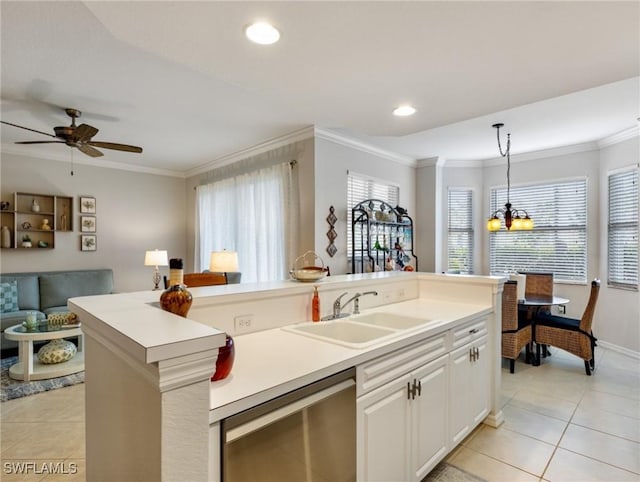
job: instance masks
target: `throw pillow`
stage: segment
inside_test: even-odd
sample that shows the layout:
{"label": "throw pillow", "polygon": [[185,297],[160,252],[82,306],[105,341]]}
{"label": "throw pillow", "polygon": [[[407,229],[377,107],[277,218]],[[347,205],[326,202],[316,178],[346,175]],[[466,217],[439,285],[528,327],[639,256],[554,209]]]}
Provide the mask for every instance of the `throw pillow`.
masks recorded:
{"label": "throw pillow", "polygon": [[17,287],[17,282],[18,281],[14,280],[10,282],[4,282],[0,283],[0,312],[4,313],[15,312],[19,310],[18,304]]}

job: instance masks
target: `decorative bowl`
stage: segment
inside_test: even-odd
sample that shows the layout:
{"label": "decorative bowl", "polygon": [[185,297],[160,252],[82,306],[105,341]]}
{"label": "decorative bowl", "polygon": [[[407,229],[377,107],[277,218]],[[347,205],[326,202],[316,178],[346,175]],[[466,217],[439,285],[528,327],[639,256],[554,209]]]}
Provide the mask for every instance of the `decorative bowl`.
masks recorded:
{"label": "decorative bowl", "polygon": [[308,282],[312,282],[317,281],[324,278],[327,274],[327,269],[322,267],[311,266],[307,266],[299,269],[295,269],[290,271],[291,276],[297,281]]}
{"label": "decorative bowl", "polygon": [[[291,277],[297,281],[306,282],[311,282],[318,281],[328,275],[328,268],[326,268],[322,259],[313,251],[307,251],[306,253],[298,257],[295,262],[293,268],[290,272]],[[315,260],[319,261],[320,266],[316,265],[319,263]]]}

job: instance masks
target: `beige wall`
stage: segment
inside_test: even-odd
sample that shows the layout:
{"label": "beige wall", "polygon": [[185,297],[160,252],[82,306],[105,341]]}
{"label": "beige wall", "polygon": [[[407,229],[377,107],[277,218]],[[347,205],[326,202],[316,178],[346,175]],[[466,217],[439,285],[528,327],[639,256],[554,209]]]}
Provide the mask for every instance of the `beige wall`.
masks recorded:
{"label": "beige wall", "polygon": [[[638,137],[601,149],[594,145],[592,149],[559,156],[535,158],[520,162],[512,158],[511,186],[540,182],[552,182],[566,179],[587,178],[587,281],[597,278],[602,281],[594,325],[594,332],[600,340],[636,352],[640,352],[640,294],[636,291],[608,288],[607,282],[607,171],[635,164],[639,158]],[[488,234],[485,225],[489,212],[489,196],[491,188],[506,185],[506,161],[482,169],[479,175],[476,169],[445,166],[444,181],[446,185],[439,203],[443,205],[442,212],[446,215],[446,186],[469,187],[480,195],[475,197],[477,204],[473,214],[479,214],[474,220],[476,235],[480,234],[481,242],[476,244],[475,254],[477,274],[489,274],[488,245]],[[590,288],[589,283],[577,284],[555,283],[555,294],[572,300],[567,306],[566,316],[580,318],[586,306]],[[441,235],[446,246],[446,230]],[[442,261],[446,266],[446,249]]]}
{"label": "beige wall", "polygon": [[[153,248],[168,249],[170,257],[181,257],[186,260],[186,270],[192,270],[195,244],[195,186],[201,179],[200,175],[186,179],[76,164],[74,177],[70,176],[68,163],[2,153],[0,176],[3,200],[11,200],[14,191],[50,193],[74,197],[74,233],[57,233],[55,249],[26,251],[2,249],[1,253],[1,272],[77,269],[111,267],[114,271],[117,291],[150,290],[152,269],[143,266],[144,250]],[[475,266],[477,274],[488,274],[488,235],[484,227],[489,208],[488,196],[491,187],[505,184],[506,166],[502,164],[481,168],[455,167],[444,163],[439,175],[435,165],[416,168],[317,136],[296,143],[301,202],[299,253],[313,248],[337,274],[348,272],[346,246],[346,198],[348,170],[393,182],[400,186],[400,204],[408,209],[415,222],[416,245],[422,271],[446,270],[446,188],[467,186],[474,189],[476,238]],[[640,353],[640,297],[639,292],[608,288],[606,284],[606,243],[607,205],[606,176],[609,171],[637,163],[640,156],[637,137],[608,147],[559,156],[512,163],[512,185],[580,177],[588,178],[588,279],[599,278],[603,281],[597,314],[596,334],[601,340]],[[77,205],[79,195],[96,196],[97,202],[98,248],[96,252],[80,252]],[[567,316],[580,317],[588,297],[588,285],[557,284],[557,294],[571,299],[567,312]],[[339,220],[336,226],[338,254],[332,258],[326,253],[328,224],[325,219],[332,204]]]}
{"label": "beige wall", "polygon": [[[310,218],[303,229],[307,229],[313,224],[316,253],[329,265],[333,274],[351,273],[351,269],[347,261],[347,230],[351,228],[347,224],[347,176],[349,171],[386,180],[400,187],[400,205],[408,210],[409,215],[413,217],[416,211],[415,198],[416,177],[414,168],[365,151],[326,139],[316,138],[315,147],[315,169],[314,173],[315,185],[315,215]],[[337,237],[334,243],[338,249],[334,257],[330,257],[326,251],[328,244],[327,233],[329,226],[326,220],[331,205],[335,208],[335,214],[338,219],[335,225]]]}
{"label": "beige wall", "polygon": [[[97,268],[113,268],[116,291],[135,291],[152,289],[152,268],[143,266],[145,249],[168,249],[170,257],[185,257],[186,236],[184,179],[76,164],[74,168],[74,176],[70,176],[70,164],[63,162],[2,153],[0,175],[1,195],[3,200],[11,200],[15,191],[73,196],[74,200],[74,232],[56,233],[55,249],[1,249],[1,269],[2,273]],[[96,197],[97,206],[97,252],[80,252],[80,239],[78,205],[80,195]],[[163,267],[162,273],[167,275],[168,269]]]}

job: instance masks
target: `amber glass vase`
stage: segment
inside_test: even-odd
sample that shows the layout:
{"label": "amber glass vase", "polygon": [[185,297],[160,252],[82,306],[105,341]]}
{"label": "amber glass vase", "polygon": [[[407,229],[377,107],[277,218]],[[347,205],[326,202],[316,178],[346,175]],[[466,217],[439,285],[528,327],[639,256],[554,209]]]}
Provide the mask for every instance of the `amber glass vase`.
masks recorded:
{"label": "amber glass vase", "polygon": [[170,269],[169,287],[161,294],[160,301],[161,309],[181,316],[186,317],[191,306],[193,298],[191,294],[183,282],[183,268],[182,259],[171,259],[169,263]]}

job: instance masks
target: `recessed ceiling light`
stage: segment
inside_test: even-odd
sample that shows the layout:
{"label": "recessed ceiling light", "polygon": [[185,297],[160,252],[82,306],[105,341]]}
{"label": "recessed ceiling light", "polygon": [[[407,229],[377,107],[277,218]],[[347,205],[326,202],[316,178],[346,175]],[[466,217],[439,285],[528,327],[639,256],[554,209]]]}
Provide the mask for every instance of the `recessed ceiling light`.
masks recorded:
{"label": "recessed ceiling light", "polygon": [[266,22],[257,22],[246,27],[245,32],[246,36],[253,42],[263,45],[267,45],[272,44],[278,41],[280,37],[279,31],[272,25]]}
{"label": "recessed ceiling light", "polygon": [[402,105],[393,110],[393,114],[396,116],[408,116],[412,115],[416,112],[415,108],[409,105]]}

